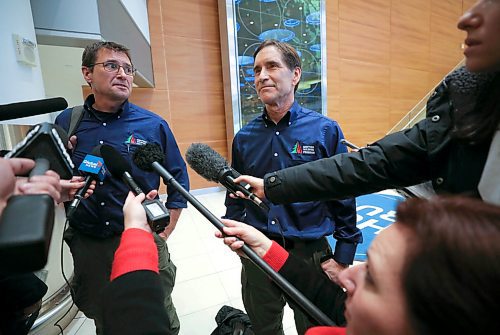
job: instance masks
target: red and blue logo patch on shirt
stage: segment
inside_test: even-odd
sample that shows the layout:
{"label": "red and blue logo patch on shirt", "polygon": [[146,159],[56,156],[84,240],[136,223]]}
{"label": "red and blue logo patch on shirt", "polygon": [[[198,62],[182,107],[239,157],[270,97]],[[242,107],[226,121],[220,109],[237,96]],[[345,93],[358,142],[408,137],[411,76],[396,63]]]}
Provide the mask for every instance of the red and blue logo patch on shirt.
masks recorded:
{"label": "red and blue logo patch on shirt", "polygon": [[302,144],[298,141],[297,140],[294,146],[291,151],[292,154],[298,154],[315,155],[315,149],[314,145],[306,145]]}
{"label": "red and blue logo patch on shirt", "polygon": [[144,145],[148,143],[148,142],[142,139],[138,138],[133,134],[131,135],[130,135],[124,143],[128,145]]}

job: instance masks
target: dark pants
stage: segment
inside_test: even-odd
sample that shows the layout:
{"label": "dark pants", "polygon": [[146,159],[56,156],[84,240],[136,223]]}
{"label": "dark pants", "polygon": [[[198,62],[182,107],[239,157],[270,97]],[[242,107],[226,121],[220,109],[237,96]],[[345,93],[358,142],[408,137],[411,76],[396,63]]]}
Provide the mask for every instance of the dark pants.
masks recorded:
{"label": "dark pants", "polygon": [[[307,316],[303,314],[299,308],[292,302],[287,300],[279,287],[275,285],[269,277],[249,260],[245,258],[241,258],[242,264],[242,273],[241,277],[243,302],[247,313],[251,321],[255,334],[264,335],[283,335],[284,333],[282,322],[284,305],[288,302],[294,312],[294,316],[297,332],[300,335],[313,325]],[[318,258],[313,255],[329,251],[330,247],[325,237],[319,240],[305,242],[305,241],[294,242],[292,246],[285,246],[289,253],[307,261],[307,262],[316,263],[319,272],[321,270]]]}
{"label": "dark pants", "polygon": [[[93,319],[96,325],[97,333],[101,334],[102,324],[101,313],[100,311],[102,291],[109,282],[114,254],[120,242],[120,236],[115,236],[104,239],[95,238],[81,233],[71,227],[69,227],[64,234],[64,238],[70,249],[73,257],[74,267],[74,277],[72,283],[75,304],[87,317]],[[164,240],[156,234],[153,235],[158,248],[160,277],[165,296],[164,304],[169,320],[164,320],[170,324],[170,332],[167,334],[178,335],[180,326],[176,311],[171,298],[171,295],[175,281],[176,267],[170,259],[167,246]]]}

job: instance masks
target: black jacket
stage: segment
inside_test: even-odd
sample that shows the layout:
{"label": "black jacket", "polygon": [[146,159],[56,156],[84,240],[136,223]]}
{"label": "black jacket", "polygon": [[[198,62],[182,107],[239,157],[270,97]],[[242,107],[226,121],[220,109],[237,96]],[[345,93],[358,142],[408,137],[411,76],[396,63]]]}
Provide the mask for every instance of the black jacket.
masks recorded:
{"label": "black jacket", "polygon": [[440,84],[427,103],[427,117],[411,128],[387,136],[359,151],[339,155],[264,175],[264,180],[266,197],[275,203],[335,199],[357,196],[387,189],[414,185],[431,180],[436,193],[464,194],[475,197],[480,197],[477,188],[487,157],[491,139],[480,145],[476,145],[457,140],[451,136],[454,125],[454,117],[459,109],[467,110],[474,108],[479,91],[491,81],[491,76],[486,77],[472,74],[461,68],[453,73]]}
{"label": "black jacket", "polygon": [[160,281],[159,275],[152,271],[143,270],[130,272],[117,278],[111,282],[104,292],[102,297],[103,329],[103,333],[107,335],[138,335],[142,334],[147,335],[161,335],[168,334],[170,329],[167,316],[163,305],[164,295]]}

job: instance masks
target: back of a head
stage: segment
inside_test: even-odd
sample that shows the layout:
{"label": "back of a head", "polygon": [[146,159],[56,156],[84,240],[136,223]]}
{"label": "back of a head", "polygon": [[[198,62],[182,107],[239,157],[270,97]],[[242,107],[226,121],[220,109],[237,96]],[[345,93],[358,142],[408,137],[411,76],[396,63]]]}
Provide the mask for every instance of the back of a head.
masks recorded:
{"label": "back of a head", "polygon": [[407,299],[409,315],[417,334],[467,334],[478,333],[485,334],[496,333],[500,327],[500,320],[498,316],[500,295],[500,207],[487,204],[475,199],[460,197],[437,197],[430,200],[418,199],[410,199],[398,207],[397,222],[409,228],[413,232],[402,277],[404,293]]}

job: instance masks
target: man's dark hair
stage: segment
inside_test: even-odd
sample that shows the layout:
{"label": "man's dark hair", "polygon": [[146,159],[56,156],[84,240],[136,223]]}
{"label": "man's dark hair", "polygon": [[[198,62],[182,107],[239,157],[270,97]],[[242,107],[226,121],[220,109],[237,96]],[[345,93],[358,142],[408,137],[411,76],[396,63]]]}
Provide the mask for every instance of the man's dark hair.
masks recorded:
{"label": "man's dark hair", "polygon": [[107,49],[119,52],[125,53],[131,62],[130,50],[126,47],[120,44],[113,42],[109,42],[99,41],[94,43],[87,46],[84,51],[82,55],[82,66],[88,67],[92,67],[92,65],[96,62],[98,51],[102,49]]}
{"label": "man's dark hair", "polygon": [[500,329],[500,319],[498,315],[500,268],[500,207],[488,204],[476,199],[461,197],[437,197],[430,200],[413,198],[399,205],[396,216],[396,222],[410,229],[409,245],[402,274],[403,293],[407,300],[407,307],[411,328],[419,335],[462,334],[494,334]]}
{"label": "man's dark hair", "polygon": [[[254,59],[260,51],[266,47],[273,46],[277,48],[281,54],[282,59],[288,68],[293,71],[297,68],[301,68],[301,60],[296,50],[292,46],[287,43],[281,42],[273,39],[269,39],[264,41],[258,46],[253,55]],[[293,91],[296,92],[300,82],[300,78]]]}

